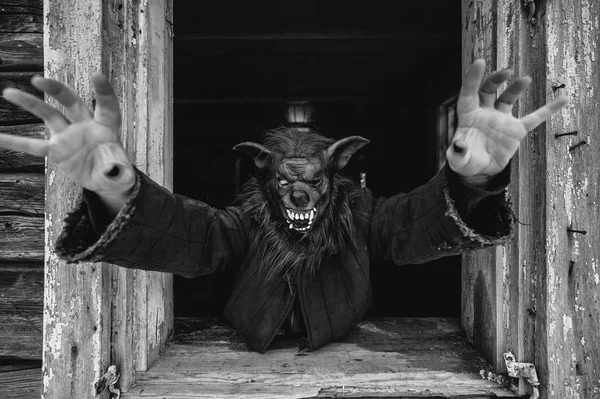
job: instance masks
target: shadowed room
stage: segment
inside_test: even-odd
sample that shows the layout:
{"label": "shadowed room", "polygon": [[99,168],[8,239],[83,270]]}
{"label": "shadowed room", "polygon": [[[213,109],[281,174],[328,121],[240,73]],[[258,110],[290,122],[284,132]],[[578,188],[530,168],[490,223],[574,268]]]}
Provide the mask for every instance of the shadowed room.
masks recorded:
{"label": "shadowed room", "polygon": [[[461,65],[460,2],[438,2],[434,8],[428,2],[409,2],[397,11],[392,2],[318,2],[314,0],[302,2],[178,2],[174,8],[174,191],[220,208],[227,206],[254,170],[251,159],[231,148],[241,141],[258,141],[265,130],[302,122],[326,136],[337,139],[358,134],[371,142],[354,156],[344,172],[359,183],[362,173],[375,196],[387,196],[409,191],[424,183],[436,173],[438,165],[436,143],[437,111],[440,104],[457,93],[460,87]],[[372,265],[373,305],[371,316],[460,317],[460,257],[451,257],[421,265],[397,266],[390,262]],[[175,276],[175,316],[219,316],[229,293],[232,276],[218,274],[192,279]]]}

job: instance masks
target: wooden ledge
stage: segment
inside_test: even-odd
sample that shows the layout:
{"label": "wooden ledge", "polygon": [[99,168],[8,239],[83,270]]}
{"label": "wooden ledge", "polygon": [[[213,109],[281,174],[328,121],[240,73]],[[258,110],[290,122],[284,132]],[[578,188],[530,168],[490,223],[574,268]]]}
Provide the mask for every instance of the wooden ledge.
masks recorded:
{"label": "wooden ledge", "polygon": [[518,397],[497,383],[482,378],[479,372],[490,368],[466,341],[457,319],[427,318],[389,318],[373,319],[362,322],[342,341],[334,343],[314,352],[298,352],[296,340],[278,339],[267,353],[261,354],[249,350],[238,334],[219,318],[188,319],[176,319],[176,333],[159,360],[149,371],[136,373],[136,385],[122,398],[299,398],[322,397],[417,397],[468,398]]}

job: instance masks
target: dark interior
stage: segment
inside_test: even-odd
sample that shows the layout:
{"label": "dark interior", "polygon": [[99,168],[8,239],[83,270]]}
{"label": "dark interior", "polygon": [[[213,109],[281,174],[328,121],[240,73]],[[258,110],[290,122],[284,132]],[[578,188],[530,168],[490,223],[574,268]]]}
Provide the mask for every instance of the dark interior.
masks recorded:
{"label": "dark interior", "polygon": [[[383,1],[360,2],[348,1],[267,1],[253,2],[234,0],[226,2],[176,2],[174,10],[175,44],[174,48],[175,192],[204,201],[215,207],[224,207],[232,200],[236,190],[236,162],[243,177],[252,172],[249,162],[231,149],[238,142],[259,140],[265,130],[286,125],[286,111],[292,102],[305,102],[314,108],[314,125],[322,134],[336,139],[350,135],[362,135],[372,142],[356,155],[345,172],[357,180],[360,172],[367,174],[367,186],[378,196],[387,196],[412,189],[424,183],[436,173],[436,113],[439,104],[459,91],[461,76],[460,1],[401,2]],[[374,300],[371,316],[460,317],[460,257],[452,257],[422,265],[398,266],[388,263],[371,265]],[[230,276],[215,275],[193,279],[175,277],[175,316],[219,316],[227,298]]]}

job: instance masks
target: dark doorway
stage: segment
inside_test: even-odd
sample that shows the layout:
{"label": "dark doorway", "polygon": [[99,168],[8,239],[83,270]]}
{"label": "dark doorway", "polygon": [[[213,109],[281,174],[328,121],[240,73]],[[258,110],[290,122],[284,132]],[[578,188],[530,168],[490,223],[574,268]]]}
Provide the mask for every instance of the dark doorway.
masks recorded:
{"label": "dark doorway", "polygon": [[[335,138],[351,135],[360,135],[372,140],[347,169],[347,173],[356,178],[361,171],[367,173],[367,185],[377,196],[387,196],[412,189],[425,182],[436,173],[436,114],[438,104],[459,91],[461,75],[460,1],[419,2],[277,1],[250,2],[235,0],[227,2],[177,2],[174,9],[175,43],[174,53],[175,135],[174,192],[204,201],[215,207],[224,207],[233,199],[235,188],[235,169],[238,156],[230,149],[240,141],[259,140],[264,130],[286,124],[286,111],[292,102],[308,102],[315,110],[315,126],[324,135]],[[451,257],[424,265],[398,266],[391,264],[373,264],[374,316],[460,316],[460,257]],[[193,279],[175,278],[175,313],[176,317],[219,315],[227,297],[229,276],[220,275]]]}

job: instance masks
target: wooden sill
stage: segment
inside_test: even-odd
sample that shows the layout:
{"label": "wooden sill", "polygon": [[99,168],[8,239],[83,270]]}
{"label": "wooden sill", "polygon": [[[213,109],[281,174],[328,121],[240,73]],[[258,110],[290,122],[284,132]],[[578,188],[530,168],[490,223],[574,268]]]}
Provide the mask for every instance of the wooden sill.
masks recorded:
{"label": "wooden sill", "polygon": [[278,340],[266,354],[251,352],[237,334],[221,320],[212,318],[200,319],[176,319],[175,335],[156,364],[149,371],[136,373],[136,385],[121,398],[268,398],[357,397],[407,397],[476,398],[519,397],[509,390],[480,376],[480,370],[490,370],[489,366],[480,358],[466,341],[457,319],[427,318],[396,318],[374,319],[362,322],[343,341],[331,344],[315,352],[298,352],[295,340]]}

